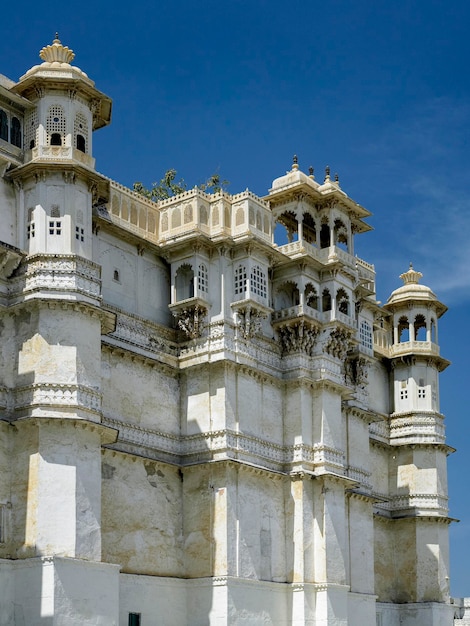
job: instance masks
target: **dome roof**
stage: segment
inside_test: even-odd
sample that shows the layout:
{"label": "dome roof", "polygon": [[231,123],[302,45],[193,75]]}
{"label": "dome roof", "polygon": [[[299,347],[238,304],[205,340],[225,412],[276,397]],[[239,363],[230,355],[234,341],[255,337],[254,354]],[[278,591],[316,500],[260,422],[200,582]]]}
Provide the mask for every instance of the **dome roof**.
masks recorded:
{"label": "dome roof", "polygon": [[405,284],[393,291],[385,306],[386,308],[395,309],[401,306],[407,305],[411,302],[423,304],[432,303],[439,317],[447,310],[446,306],[440,302],[432,290],[428,287],[418,283],[422,277],[422,273],[414,270],[411,262],[409,270],[399,276]]}
{"label": "dome roof", "polygon": [[94,85],[93,81],[90,80],[86,73],[76,66],[72,66],[71,63],[75,56],[74,52],[66,46],[63,45],[58,37],[58,32],[51,45],[43,47],[39,54],[40,58],[44,61],[42,64],[33,66],[20,78],[20,82],[32,76],[42,77],[41,76],[51,77],[50,71],[55,72],[62,77],[70,77],[74,78],[78,77]]}

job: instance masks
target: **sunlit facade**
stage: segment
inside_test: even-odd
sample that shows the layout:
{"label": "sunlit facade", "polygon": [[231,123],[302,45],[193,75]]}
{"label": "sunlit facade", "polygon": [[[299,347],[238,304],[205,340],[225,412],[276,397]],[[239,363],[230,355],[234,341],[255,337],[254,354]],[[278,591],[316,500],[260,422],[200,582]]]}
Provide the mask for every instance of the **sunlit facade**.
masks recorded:
{"label": "sunlit facade", "polygon": [[0,626],[41,624],[146,626],[171,625],[451,626],[454,612],[449,597],[448,544],[447,447],[439,399],[439,374],[449,363],[439,355],[438,324],[446,309],[411,266],[401,277],[403,282],[383,305],[375,299],[375,267],[354,254],[354,238],[369,231],[369,212],[346,195],[328,168],[322,181],[300,170],[296,159],[263,198],[250,192],[209,194],[197,189],[155,203],[97,172],[92,154],[92,132],[111,123],[111,102],[73,62],[74,54],[57,39],[39,53],[42,60],[15,83],[0,75],[0,347],[0,469]]}

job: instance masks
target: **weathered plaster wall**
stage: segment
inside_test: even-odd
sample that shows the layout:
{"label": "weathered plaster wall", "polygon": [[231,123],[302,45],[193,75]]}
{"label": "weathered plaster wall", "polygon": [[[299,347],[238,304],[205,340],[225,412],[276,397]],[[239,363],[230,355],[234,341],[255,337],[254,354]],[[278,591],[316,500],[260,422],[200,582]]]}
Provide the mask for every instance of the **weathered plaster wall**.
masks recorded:
{"label": "weathered plaster wall", "polygon": [[121,565],[123,572],[130,573],[151,574],[161,576],[184,576],[182,523],[183,508],[181,475],[177,467],[126,454],[103,450],[102,461],[102,552],[104,561]]}
{"label": "weathered plaster wall", "polygon": [[105,416],[142,427],[160,431],[167,433],[179,434],[180,428],[179,405],[180,401],[179,380],[170,370],[157,364],[153,367],[141,360],[131,358],[130,354],[103,351],[101,359],[101,383],[103,395],[102,406],[102,411]]}

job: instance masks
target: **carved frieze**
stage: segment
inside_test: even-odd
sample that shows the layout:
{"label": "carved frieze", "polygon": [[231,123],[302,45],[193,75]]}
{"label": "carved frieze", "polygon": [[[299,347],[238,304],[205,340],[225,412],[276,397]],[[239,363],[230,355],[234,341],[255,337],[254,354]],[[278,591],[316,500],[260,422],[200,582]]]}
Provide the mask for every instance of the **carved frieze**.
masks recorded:
{"label": "carved frieze", "polygon": [[344,360],[347,354],[352,349],[353,345],[351,332],[336,327],[335,329],[331,330],[328,338],[325,344],[325,351],[332,356]]}
{"label": "carved frieze", "polygon": [[283,354],[284,355],[296,352],[303,352],[312,357],[319,330],[319,326],[304,320],[299,321],[293,321],[277,327],[277,332],[279,336],[282,348]]}

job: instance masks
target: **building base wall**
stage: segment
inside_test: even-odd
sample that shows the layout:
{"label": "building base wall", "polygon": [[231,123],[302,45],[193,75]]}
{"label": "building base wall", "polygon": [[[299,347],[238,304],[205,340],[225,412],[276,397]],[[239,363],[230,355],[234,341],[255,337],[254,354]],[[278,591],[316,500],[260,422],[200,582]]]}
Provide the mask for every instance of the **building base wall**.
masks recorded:
{"label": "building base wall", "polygon": [[38,558],[0,562],[0,578],[2,599],[0,603],[0,626],[6,626],[102,626],[117,626],[119,622],[119,566],[58,557],[40,557]]}
{"label": "building base wall", "polygon": [[398,604],[377,603],[377,626],[453,626],[454,622],[454,614],[455,608],[452,604],[430,603],[415,603],[396,605]]}

